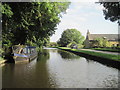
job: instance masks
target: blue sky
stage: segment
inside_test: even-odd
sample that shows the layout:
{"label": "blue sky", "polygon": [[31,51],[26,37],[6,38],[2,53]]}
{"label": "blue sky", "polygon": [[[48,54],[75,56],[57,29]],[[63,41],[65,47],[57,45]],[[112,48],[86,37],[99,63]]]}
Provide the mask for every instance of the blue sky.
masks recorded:
{"label": "blue sky", "polygon": [[55,42],[58,41],[61,36],[61,35],[64,30],[74,28],[78,30],[82,33],[83,36],[86,36],[87,30],[91,31],[90,32],[90,33],[97,34],[117,34],[118,32],[118,26],[117,22],[112,22],[108,20],[105,20],[104,17],[102,9],[103,9],[102,5],[96,4],[94,3],[96,2],[74,2],[76,1],[72,2],[66,12],[68,13],[62,15],[64,16],[61,19],[61,21],[57,27],[58,28],[55,33],[50,39],[51,42]]}

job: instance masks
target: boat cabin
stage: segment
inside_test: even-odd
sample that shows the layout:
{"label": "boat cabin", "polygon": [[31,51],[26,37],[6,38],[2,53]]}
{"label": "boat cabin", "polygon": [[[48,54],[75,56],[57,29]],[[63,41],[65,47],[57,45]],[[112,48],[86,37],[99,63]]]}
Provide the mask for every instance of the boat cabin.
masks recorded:
{"label": "boat cabin", "polygon": [[31,60],[37,57],[37,53],[36,48],[35,46],[30,46],[20,45],[16,45],[12,47],[14,56],[13,57],[15,61],[22,61],[27,60]]}

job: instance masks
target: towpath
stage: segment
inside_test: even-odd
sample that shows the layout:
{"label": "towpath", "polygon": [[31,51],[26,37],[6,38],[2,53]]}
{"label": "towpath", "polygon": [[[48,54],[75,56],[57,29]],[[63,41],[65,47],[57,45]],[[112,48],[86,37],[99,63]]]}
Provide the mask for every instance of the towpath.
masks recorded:
{"label": "towpath", "polygon": [[79,49],[81,50],[90,51],[103,53],[107,54],[118,55],[120,53],[115,52],[103,51],[94,50],[90,49]]}

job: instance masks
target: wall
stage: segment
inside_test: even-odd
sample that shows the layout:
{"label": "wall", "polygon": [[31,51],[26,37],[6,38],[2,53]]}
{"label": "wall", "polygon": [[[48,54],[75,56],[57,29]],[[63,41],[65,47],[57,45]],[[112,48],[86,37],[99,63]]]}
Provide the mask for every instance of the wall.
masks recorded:
{"label": "wall", "polygon": [[113,46],[117,46],[118,43],[120,47],[120,42],[116,41],[109,41],[112,47]]}

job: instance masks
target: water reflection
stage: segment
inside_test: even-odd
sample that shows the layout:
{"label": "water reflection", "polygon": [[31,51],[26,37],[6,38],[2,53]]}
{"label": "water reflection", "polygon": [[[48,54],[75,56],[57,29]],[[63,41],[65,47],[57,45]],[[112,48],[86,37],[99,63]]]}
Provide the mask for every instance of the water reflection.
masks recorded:
{"label": "water reflection", "polygon": [[[3,66],[3,86],[1,87],[6,88],[27,88],[25,87],[30,88],[46,88],[53,87],[49,82],[49,74],[47,68],[46,62],[49,58],[50,56],[48,51],[47,50],[43,50],[41,54],[40,52],[38,55],[38,59],[36,60],[34,60],[30,62],[25,62],[13,64],[6,64],[4,68]],[[12,80],[12,84],[11,82]]]}
{"label": "water reflection", "polygon": [[[101,64],[98,62],[93,60],[87,59],[86,59],[88,63],[87,68],[88,66],[88,75],[87,79],[88,77],[88,82],[91,82],[92,81],[94,85],[95,82],[95,86],[93,86],[97,88],[98,87],[102,87],[113,88],[113,87],[117,88],[118,86],[118,78],[119,80],[118,75],[118,70],[114,68],[106,66],[106,65]],[[91,87],[91,85],[88,86]]]}
{"label": "water reflection", "polygon": [[[59,57],[59,55],[55,53],[52,53],[52,50],[50,53],[50,59],[49,64],[48,62],[50,76],[52,77],[57,84],[58,87],[61,88],[87,88],[101,88],[108,87],[117,88],[118,86],[118,70],[114,68],[111,68],[107,66],[101,64],[95,61],[83,58],[83,57],[75,59],[72,59],[70,60],[65,57],[64,59],[62,58],[61,57],[61,53]],[[60,50],[57,52],[64,53],[66,52]],[[72,56],[72,53],[71,54]],[[69,62],[66,62],[67,61]]]}
{"label": "water reflection", "polygon": [[61,56],[63,59],[72,59],[70,60],[78,59],[81,57],[79,56],[69,52],[65,51],[58,50],[58,52]]}
{"label": "water reflection", "polygon": [[42,52],[39,52],[37,62],[35,68],[36,66],[35,77],[37,79],[34,79],[38,82],[37,83],[36,87],[43,88],[54,88],[55,87],[55,83],[51,78],[48,71],[48,67],[47,63],[48,61],[46,60],[49,60],[50,56],[49,50],[45,49],[43,49]]}
{"label": "water reflection", "polygon": [[48,60],[50,57],[49,51],[46,49],[44,49],[40,52],[38,52],[38,56],[37,61],[41,60],[44,61]]}
{"label": "water reflection", "polygon": [[71,53],[66,52],[61,50],[55,49],[45,49],[40,53],[38,55],[38,59],[27,63],[22,62],[24,63],[10,64],[6,64],[3,68],[2,72],[3,76],[3,88],[117,88],[118,86],[118,69],[112,68],[92,60],[87,59],[83,57],[80,57]]}
{"label": "water reflection", "polygon": [[[13,81],[14,75],[14,70],[15,64],[9,65],[11,64],[7,64],[3,69],[2,67],[2,87],[6,87],[6,88],[10,86],[13,86],[13,83],[10,82]],[[5,76],[5,77],[4,78],[4,76]]]}

